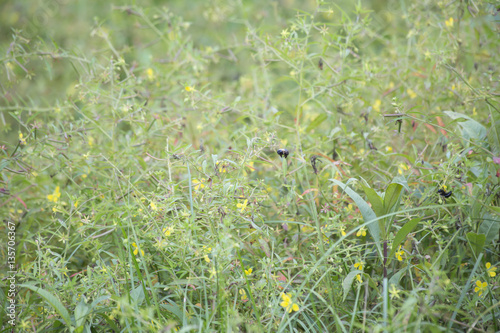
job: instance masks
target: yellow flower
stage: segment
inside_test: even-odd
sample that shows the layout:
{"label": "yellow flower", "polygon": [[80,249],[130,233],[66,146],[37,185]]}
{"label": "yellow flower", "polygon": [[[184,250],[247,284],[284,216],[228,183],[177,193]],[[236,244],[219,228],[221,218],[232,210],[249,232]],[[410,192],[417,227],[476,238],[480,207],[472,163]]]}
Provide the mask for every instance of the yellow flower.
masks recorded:
{"label": "yellow flower", "polygon": [[476,281],[476,286],[474,290],[476,293],[477,291],[480,297],[484,291],[485,292],[487,289],[487,287],[488,285],[486,281],[484,282],[482,282],[479,280]]}
{"label": "yellow flower", "polygon": [[340,227],[340,232],[342,236],[345,236],[346,235],[345,228],[346,227]]}
{"label": "yellow flower", "polygon": [[389,146],[386,146],[385,150],[386,148],[386,152],[392,152],[393,150],[393,148]]}
{"label": "yellow flower", "polygon": [[19,133],[19,137],[20,145],[26,145],[26,140],[27,139],[23,138],[23,134],[21,133]]}
{"label": "yellow flower", "polygon": [[311,232],[315,230],[314,228],[308,225],[303,225],[301,226],[302,232]]}
{"label": "yellow flower", "polygon": [[357,274],[356,277],[359,283],[362,283],[363,282],[362,278],[360,274]]}
{"label": "yellow flower", "polygon": [[354,264],[354,267],[359,270],[363,270],[364,264],[363,262],[358,262]]}
{"label": "yellow flower", "polygon": [[399,293],[399,291],[394,284],[391,284],[391,288],[389,290],[390,295],[391,299],[398,298],[400,298]]}
{"label": "yellow flower", "polygon": [[87,178],[87,174],[83,174],[81,175],[82,179],[86,179]]}
{"label": "yellow flower", "polygon": [[379,112],[380,110],[381,104],[382,104],[381,100],[377,99],[377,101],[376,99],[372,106],[375,111]]}
{"label": "yellow flower", "polygon": [[152,201],[149,206],[150,206],[153,211],[156,211],[158,209],[155,202],[153,201]]}
{"label": "yellow flower", "polygon": [[404,251],[401,248],[401,244],[398,249],[398,251],[396,251],[395,255],[398,260],[399,261],[403,261],[403,260],[402,256],[404,255]]}
{"label": "yellow flower", "polygon": [[238,203],[237,206],[237,208],[241,208],[240,212],[243,213],[244,209],[247,207],[248,199],[244,199],[246,200],[242,203],[244,204],[240,203]]}
{"label": "yellow flower", "polygon": [[74,206],[76,209],[78,206],[78,201],[79,200],[75,201]]}
{"label": "yellow flower", "polygon": [[148,80],[152,81],[153,79],[154,81],[155,76],[154,72],[152,68],[148,68],[146,71],[146,73]]}
{"label": "yellow flower", "polygon": [[358,231],[356,235],[357,237],[366,236],[367,232],[366,234],[366,229],[365,227],[361,227]]}
{"label": "yellow flower", "polygon": [[[132,246],[136,249],[133,252],[134,255],[138,255],[139,251],[139,249],[136,243],[134,243],[136,242],[132,243]],[[142,256],[144,256],[144,251],[141,249],[140,251]]]}
{"label": "yellow flower", "polygon": [[210,263],[211,260],[210,259],[208,256],[209,255],[204,255],[204,260],[208,263]]}
{"label": "yellow flower", "polygon": [[409,167],[404,163],[400,163],[398,167],[398,172],[399,174],[403,174],[403,172],[409,170]]}
{"label": "yellow flower", "polygon": [[173,231],[173,227],[165,227],[167,228],[163,228],[162,231],[164,233],[165,237],[166,237],[170,236]]}
{"label": "yellow flower", "polygon": [[283,301],[279,304],[284,308],[290,313],[293,311],[299,311],[299,307],[298,304],[293,302],[291,298],[290,294],[283,293],[282,292],[281,297]]}
{"label": "yellow flower", "polygon": [[448,27],[453,27],[454,21],[454,20],[451,16],[449,19],[445,21],[445,25]]}
{"label": "yellow flower", "polygon": [[245,275],[246,275],[248,276],[252,274],[253,270],[254,269],[250,268],[246,270],[245,271]]}
{"label": "yellow flower", "polygon": [[52,202],[56,203],[57,202],[61,195],[60,191],[60,187],[58,185],[53,193],[54,194],[47,195],[47,199]]}
{"label": "yellow flower", "polygon": [[192,182],[194,185],[194,189],[197,190],[201,188],[202,189],[206,186],[202,183],[205,181],[205,178],[201,178],[201,180],[195,179],[194,178]]}
{"label": "yellow flower", "polygon": [[241,300],[243,301],[247,299],[247,295],[245,290],[244,289],[240,289],[239,292],[239,293],[241,296]]}
{"label": "yellow flower", "polygon": [[411,89],[407,89],[407,93],[411,99],[413,99],[417,97],[417,94]]}
{"label": "yellow flower", "polygon": [[185,91],[189,92],[194,91],[194,87],[188,86],[186,86],[185,89]]}
{"label": "yellow flower", "polygon": [[491,277],[495,277],[496,275],[496,273],[497,267],[493,266],[493,268],[490,262],[487,262],[486,265],[487,272],[490,276]]}
{"label": "yellow flower", "polygon": [[88,144],[91,148],[94,144],[94,139],[93,137],[89,137],[88,140]]}

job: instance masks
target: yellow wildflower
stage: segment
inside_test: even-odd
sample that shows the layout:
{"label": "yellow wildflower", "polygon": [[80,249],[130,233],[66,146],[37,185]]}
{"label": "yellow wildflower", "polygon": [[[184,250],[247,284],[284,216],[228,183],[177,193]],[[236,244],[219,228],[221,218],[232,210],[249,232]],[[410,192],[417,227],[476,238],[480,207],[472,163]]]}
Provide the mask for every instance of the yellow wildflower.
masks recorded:
{"label": "yellow wildflower", "polygon": [[382,103],[380,99],[376,99],[372,106],[372,107],[375,111],[380,112],[380,108]]}
{"label": "yellow wildflower", "polygon": [[398,167],[398,172],[399,174],[403,174],[403,172],[409,170],[409,167],[404,163],[400,163]]}
{"label": "yellow wildflower", "polygon": [[395,255],[398,260],[399,261],[403,261],[403,260],[402,256],[404,255],[404,251],[401,248],[401,244],[398,249],[398,251],[396,251]]}
{"label": "yellow wildflower", "polygon": [[447,27],[453,27],[454,23],[454,19],[451,17],[449,19],[445,21],[446,28]]}
{"label": "yellow wildflower", "polygon": [[394,284],[391,284],[391,288],[389,290],[390,295],[391,299],[398,298],[400,298],[399,293],[399,291]]}
{"label": "yellow wildflower", "polygon": [[201,180],[195,179],[194,178],[192,182],[194,186],[195,191],[196,190],[197,190],[201,188],[202,189],[206,186],[202,183],[205,181],[205,178],[201,178]]}
{"label": "yellow wildflower", "polygon": [[246,273],[244,274],[248,276],[252,274],[253,270],[254,269],[250,268],[244,271]]}
{"label": "yellow wildflower", "polygon": [[486,265],[487,272],[490,276],[491,277],[495,277],[496,275],[496,273],[497,267],[493,266],[493,268],[490,262],[487,262]]}
{"label": "yellow wildflower", "polygon": [[241,300],[243,301],[247,300],[247,295],[245,290],[243,289],[241,289],[240,288],[239,293],[241,296]]}
{"label": "yellow wildflower", "polygon": [[240,203],[238,203],[237,206],[237,208],[241,208],[240,212],[243,213],[244,209],[247,207],[248,199],[244,199],[246,200],[242,203],[244,204]]}
{"label": "yellow wildflower", "polygon": [[413,99],[417,97],[417,94],[411,89],[407,89],[407,93],[411,99]]}
{"label": "yellow wildflower", "polygon": [[208,255],[205,254],[204,256],[204,260],[208,263],[210,263],[211,260],[210,259],[208,256]]}
{"label": "yellow wildflower", "polygon": [[20,145],[26,145],[26,139],[24,138],[22,133],[20,131],[19,136],[19,141]]}
{"label": "yellow wildflower", "polygon": [[282,38],[287,38],[290,33],[289,34],[288,29],[283,29],[285,30],[282,30],[281,34]]}
{"label": "yellow wildflower", "polygon": [[483,292],[486,292],[487,288],[488,285],[486,281],[484,282],[482,282],[479,280],[476,281],[476,286],[474,290],[476,292],[481,296]]}
{"label": "yellow wildflower", "polygon": [[385,150],[386,148],[386,152],[392,152],[393,150],[393,148],[389,146],[386,146]]}
{"label": "yellow wildflower", "polygon": [[279,304],[284,308],[290,313],[293,311],[299,311],[300,308],[299,308],[298,304],[293,302],[291,298],[290,294],[283,293],[282,292],[281,297],[283,301]]}
{"label": "yellow wildflower", "polygon": [[53,193],[54,194],[47,195],[47,199],[52,202],[56,203],[57,202],[61,195],[60,191],[60,187],[58,185]]}
{"label": "yellow wildflower", "polygon": [[354,264],[354,267],[359,270],[363,270],[364,266],[364,263],[362,262],[358,262]]}
{"label": "yellow wildflower", "polygon": [[340,232],[342,236],[346,236],[345,227],[340,227]]}
{"label": "yellow wildflower", "polygon": [[152,68],[148,68],[146,71],[146,75],[149,81],[150,79],[150,81],[154,80],[155,76],[154,72]]}
{"label": "yellow wildflower", "polygon": [[162,231],[164,233],[165,237],[166,237],[170,236],[173,231],[173,227],[165,227],[167,228],[163,228]]}
{"label": "yellow wildflower", "polygon": [[359,283],[363,283],[363,281],[361,275],[362,274],[357,274],[356,277]]}
{"label": "yellow wildflower", "polygon": [[190,92],[194,91],[195,90],[194,87],[189,86],[185,86],[185,91]]}
{"label": "yellow wildflower", "polygon": [[153,211],[156,211],[158,209],[155,202],[153,201],[152,201],[149,206],[150,206]]}
{"label": "yellow wildflower", "polygon": [[[139,251],[139,249],[136,243],[134,242],[133,241],[132,246],[136,249],[133,252],[134,255],[138,255]],[[142,256],[144,256],[144,251],[141,249],[140,251]]]}
{"label": "yellow wildflower", "polygon": [[356,235],[357,237],[366,236],[367,232],[366,234],[366,229],[365,227],[361,227],[358,231]]}

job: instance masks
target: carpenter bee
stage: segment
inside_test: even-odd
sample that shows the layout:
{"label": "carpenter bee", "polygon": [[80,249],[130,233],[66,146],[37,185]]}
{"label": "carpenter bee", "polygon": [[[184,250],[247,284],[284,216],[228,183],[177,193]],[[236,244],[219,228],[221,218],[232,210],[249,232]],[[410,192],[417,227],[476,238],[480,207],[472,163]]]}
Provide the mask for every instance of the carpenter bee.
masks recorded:
{"label": "carpenter bee", "polygon": [[445,198],[449,198],[452,194],[452,191],[446,192],[445,190],[441,189],[440,189],[436,192],[439,194],[443,197]]}
{"label": "carpenter bee", "polygon": [[277,153],[280,157],[284,157],[286,159],[289,154],[289,151],[286,149],[279,149],[278,148]]}

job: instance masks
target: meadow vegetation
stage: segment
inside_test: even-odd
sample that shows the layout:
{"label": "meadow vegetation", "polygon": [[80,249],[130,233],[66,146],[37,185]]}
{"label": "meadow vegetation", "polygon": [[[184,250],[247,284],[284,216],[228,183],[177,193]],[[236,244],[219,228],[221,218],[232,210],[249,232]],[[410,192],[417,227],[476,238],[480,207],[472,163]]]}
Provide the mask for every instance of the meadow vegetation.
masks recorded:
{"label": "meadow vegetation", "polygon": [[[499,2],[483,0],[439,1],[346,1],[261,1],[113,1],[23,0],[0,4],[0,112],[1,134],[0,166],[1,266],[15,253],[17,296],[16,331],[23,332],[499,332],[500,296],[496,271],[499,264],[500,201]],[[0,301],[4,310],[9,303],[7,273],[2,273]],[[6,311],[0,312],[1,332],[12,331]],[[15,246],[9,246],[9,227],[15,224]],[[288,149],[289,156],[278,156],[277,149]]]}

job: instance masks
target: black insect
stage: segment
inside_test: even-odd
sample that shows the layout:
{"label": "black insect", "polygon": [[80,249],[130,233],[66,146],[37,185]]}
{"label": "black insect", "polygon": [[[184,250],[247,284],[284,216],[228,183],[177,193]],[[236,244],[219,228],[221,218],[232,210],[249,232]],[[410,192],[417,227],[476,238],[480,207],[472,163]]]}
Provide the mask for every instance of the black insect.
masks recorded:
{"label": "black insect", "polygon": [[452,191],[446,192],[445,190],[441,189],[440,188],[437,192],[443,197],[445,198],[449,198],[452,194]]}
{"label": "black insect", "polygon": [[289,155],[289,151],[286,149],[278,149],[277,152],[280,157],[288,158],[286,157]]}
{"label": "black insect", "polygon": [[315,174],[318,174],[317,163],[322,161],[318,159],[319,157],[320,156],[314,155],[310,158],[312,167]]}
{"label": "black insect", "polygon": [[318,68],[321,70],[323,70],[323,60],[320,58],[318,62]]}

